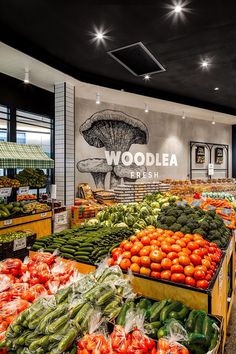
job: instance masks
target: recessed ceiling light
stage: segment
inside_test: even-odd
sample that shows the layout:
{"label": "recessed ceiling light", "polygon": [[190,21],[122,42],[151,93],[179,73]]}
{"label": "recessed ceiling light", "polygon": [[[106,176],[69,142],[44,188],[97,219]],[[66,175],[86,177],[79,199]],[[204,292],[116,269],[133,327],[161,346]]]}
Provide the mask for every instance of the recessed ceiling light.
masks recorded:
{"label": "recessed ceiling light", "polygon": [[147,113],[149,112],[149,108],[147,103],[145,103],[145,107],[144,112]]}
{"label": "recessed ceiling light", "polygon": [[97,32],[95,35],[96,39],[101,40],[104,38],[104,34],[101,32]]}
{"label": "recessed ceiling light", "polygon": [[144,77],[145,80],[150,80],[150,75],[146,74]]}
{"label": "recessed ceiling light", "polygon": [[214,89],[215,91],[219,91],[219,87],[215,87]]}
{"label": "recessed ceiling light", "polygon": [[101,103],[100,99],[100,95],[98,92],[96,95],[96,104],[100,104]]}
{"label": "recessed ceiling light", "polygon": [[215,121],[212,121],[212,125],[215,125]]}
{"label": "recessed ceiling light", "polygon": [[175,13],[180,13],[182,10],[182,6],[180,5],[176,5],[174,9]]}
{"label": "recessed ceiling light", "polygon": [[202,68],[206,69],[207,68],[208,68],[210,64],[209,60],[205,59],[206,60],[202,60],[201,63]]}
{"label": "recessed ceiling light", "polygon": [[24,83],[27,84],[29,83],[29,70],[27,69],[25,69]]}

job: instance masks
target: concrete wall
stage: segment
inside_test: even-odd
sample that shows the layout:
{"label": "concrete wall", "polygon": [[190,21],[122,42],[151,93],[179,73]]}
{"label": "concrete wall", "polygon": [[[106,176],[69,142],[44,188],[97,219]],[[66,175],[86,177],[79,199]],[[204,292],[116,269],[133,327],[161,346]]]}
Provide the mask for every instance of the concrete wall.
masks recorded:
{"label": "concrete wall", "polygon": [[[113,104],[103,103],[96,105],[94,101],[76,98],[75,131],[75,165],[80,160],[97,157],[104,157],[104,148],[97,148],[89,145],[79,131],[80,125],[96,112],[106,109],[118,110],[137,118],[145,123],[149,132],[149,142],[145,145],[132,145],[129,151],[132,153],[139,152],[149,152],[162,154],[163,153],[176,154],[178,162],[178,167],[174,166],[170,167],[162,166],[161,167],[153,166],[148,167],[147,170],[153,172],[159,172],[159,179],[166,178],[186,179],[189,173],[189,143],[191,140],[203,142],[222,144],[228,144],[230,147],[230,176],[231,174],[231,157],[232,135],[232,126],[220,124],[213,125],[208,121],[189,119],[184,120],[178,116],[155,112],[144,113],[143,110],[121,106]],[[75,179],[76,183],[87,182],[94,186],[93,180],[91,174],[87,173],[79,173],[76,167],[76,174]],[[214,177],[224,177],[224,172],[217,172]],[[204,173],[198,172],[193,177],[205,177]],[[222,165],[217,167],[223,168],[226,166]],[[198,168],[203,168],[200,164]]]}

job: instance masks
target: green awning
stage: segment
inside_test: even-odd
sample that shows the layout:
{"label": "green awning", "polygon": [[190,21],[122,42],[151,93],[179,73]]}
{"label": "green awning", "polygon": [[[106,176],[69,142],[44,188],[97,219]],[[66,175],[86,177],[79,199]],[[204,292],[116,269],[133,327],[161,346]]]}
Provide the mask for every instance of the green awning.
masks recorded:
{"label": "green awning", "polygon": [[36,168],[45,169],[54,167],[54,161],[46,155],[40,146],[31,144],[20,144],[9,142],[0,142],[0,168]]}

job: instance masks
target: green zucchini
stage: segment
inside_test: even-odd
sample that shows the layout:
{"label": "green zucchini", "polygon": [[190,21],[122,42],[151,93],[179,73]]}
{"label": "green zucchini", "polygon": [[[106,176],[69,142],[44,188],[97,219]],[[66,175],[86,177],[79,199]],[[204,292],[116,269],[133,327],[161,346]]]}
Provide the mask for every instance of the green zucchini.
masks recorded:
{"label": "green zucchini", "polygon": [[150,322],[154,322],[159,320],[162,309],[170,303],[170,302],[171,301],[166,299],[159,302],[155,302],[152,306],[150,310]]}
{"label": "green zucchini", "polygon": [[169,314],[173,311],[178,311],[182,309],[182,303],[178,301],[175,301],[170,304],[165,306],[161,311],[160,316],[160,321],[163,322],[167,320],[169,316]]}

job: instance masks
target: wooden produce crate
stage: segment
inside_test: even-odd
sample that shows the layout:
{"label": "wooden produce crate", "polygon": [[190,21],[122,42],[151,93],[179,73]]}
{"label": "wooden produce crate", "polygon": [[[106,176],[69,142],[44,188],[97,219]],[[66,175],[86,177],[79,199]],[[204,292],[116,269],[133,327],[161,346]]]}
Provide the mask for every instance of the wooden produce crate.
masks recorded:
{"label": "wooden produce crate", "polygon": [[0,223],[0,235],[5,234],[11,232],[22,230],[29,230],[36,234],[37,234],[37,238],[39,238],[43,236],[46,236],[52,233],[52,214],[51,210],[46,212],[38,213],[36,214],[18,217],[6,219],[7,220],[1,220]]}
{"label": "wooden produce crate", "polygon": [[[145,296],[156,300],[160,300],[168,298],[181,301],[192,308],[203,310],[210,314],[223,317],[224,322],[223,327],[224,325],[223,331],[224,333],[223,344],[225,343],[227,326],[231,311],[234,298],[234,288],[235,284],[234,269],[234,256],[235,258],[234,241],[232,237],[227,249],[223,253],[223,257],[220,265],[212,281],[209,289],[207,290],[200,289],[188,286],[184,284],[179,284],[164,280],[154,279],[140,275],[134,275],[132,279],[132,283],[135,291]],[[230,285],[230,289],[228,289],[228,271],[231,267]]]}

